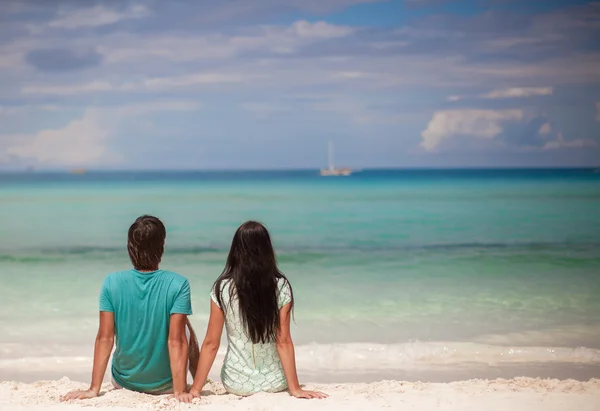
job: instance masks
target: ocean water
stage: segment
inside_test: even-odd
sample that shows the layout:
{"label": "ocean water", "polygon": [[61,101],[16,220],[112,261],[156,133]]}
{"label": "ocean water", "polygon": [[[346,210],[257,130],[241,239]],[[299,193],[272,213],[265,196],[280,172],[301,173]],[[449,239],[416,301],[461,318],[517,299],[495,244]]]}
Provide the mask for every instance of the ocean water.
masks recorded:
{"label": "ocean water", "polygon": [[600,363],[600,174],[587,169],[563,170],[422,170],[364,171],[347,178],[324,178],[312,171],[278,172],[115,172],[75,174],[0,174],[0,379],[33,378],[41,373],[53,377],[88,372],[97,322],[98,293],[105,274],[129,267],[126,245],[127,228],[141,214],[157,214],[167,225],[167,245],[162,267],[186,275],[191,282],[194,314],[191,320],[201,338],[206,327],[210,287],[222,270],[233,234],[238,225],[247,219],[259,219],[271,229],[281,268],[294,286],[296,304],[294,333],[300,372],[315,378],[345,374],[351,380],[368,374],[390,377],[462,369],[537,369],[558,364],[596,374]]}

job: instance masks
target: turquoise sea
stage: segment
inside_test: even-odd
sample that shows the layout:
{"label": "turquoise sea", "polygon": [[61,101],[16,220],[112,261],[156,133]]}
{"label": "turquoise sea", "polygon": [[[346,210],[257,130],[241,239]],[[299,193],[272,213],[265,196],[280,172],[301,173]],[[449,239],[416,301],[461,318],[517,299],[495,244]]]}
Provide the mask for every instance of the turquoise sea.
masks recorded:
{"label": "turquoise sea", "polygon": [[366,170],[346,178],[320,177],[317,171],[227,172],[90,172],[84,175],[53,173],[0,174],[0,380],[20,378],[32,371],[54,377],[87,373],[97,324],[98,291],[105,274],[129,267],[126,245],[127,228],[139,214],[155,214],[167,224],[167,245],[162,267],[186,275],[191,282],[194,311],[192,321],[201,337],[206,324],[211,284],[222,270],[233,233],[239,224],[248,219],[259,219],[271,229],[281,268],[290,278],[296,297],[295,334],[300,372],[393,375],[422,369],[474,366],[497,367],[525,364],[588,367],[595,373],[600,361],[600,173],[587,169],[552,170]]}

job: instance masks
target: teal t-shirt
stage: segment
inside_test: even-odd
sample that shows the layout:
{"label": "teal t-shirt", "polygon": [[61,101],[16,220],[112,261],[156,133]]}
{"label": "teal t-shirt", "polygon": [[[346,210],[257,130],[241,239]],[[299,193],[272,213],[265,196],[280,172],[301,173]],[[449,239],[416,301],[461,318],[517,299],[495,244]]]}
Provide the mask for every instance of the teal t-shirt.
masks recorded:
{"label": "teal t-shirt", "polygon": [[168,346],[170,314],[192,314],[189,283],[186,278],[175,273],[161,270],[145,273],[133,269],[108,275],[104,281],[100,295],[100,311],[114,312],[116,346],[112,363],[112,375],[116,383],[124,388],[136,391],[149,393],[166,391],[172,388],[172,382]]}

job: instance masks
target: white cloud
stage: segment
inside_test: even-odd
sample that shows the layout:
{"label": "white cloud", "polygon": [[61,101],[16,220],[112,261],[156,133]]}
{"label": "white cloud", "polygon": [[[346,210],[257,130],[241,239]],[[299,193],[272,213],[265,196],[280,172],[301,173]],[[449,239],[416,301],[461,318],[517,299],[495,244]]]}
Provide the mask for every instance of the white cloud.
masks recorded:
{"label": "white cloud", "polygon": [[545,96],[553,94],[553,88],[549,87],[511,87],[513,88],[500,89],[494,90],[482,96],[483,97],[489,99],[519,98],[529,97],[536,96]]}
{"label": "white cloud", "polygon": [[352,33],[355,30],[351,27],[334,25],[323,21],[320,21],[313,23],[307,21],[301,20],[293,23],[288,30],[288,33],[292,33],[301,38],[322,39],[339,38],[344,37]]}
{"label": "white cloud", "polygon": [[[431,151],[439,147],[444,141],[456,136],[464,136],[487,140],[491,140],[503,133],[503,123],[520,121],[524,119],[524,114],[522,110],[486,110],[466,109],[460,110],[437,111],[422,134],[421,148]],[[546,142],[542,145],[527,146],[515,148],[529,151],[550,150],[558,149],[596,147],[597,143],[593,140],[587,139],[574,139],[566,140],[561,132],[555,132],[548,121],[540,126],[538,133]]]}
{"label": "white cloud", "polygon": [[10,106],[0,106],[0,116],[9,116],[17,114],[27,110],[53,111],[58,109],[58,106],[54,105],[41,105],[34,104],[30,105]]}
{"label": "white cloud", "polygon": [[45,165],[75,167],[87,167],[100,164],[105,165],[114,164],[121,161],[121,157],[116,153],[109,152],[109,138],[116,132],[121,121],[127,117],[135,117],[161,111],[192,111],[201,108],[201,103],[194,100],[165,100],[109,107],[88,107],[81,118],[73,120],[61,128],[41,130],[33,134],[27,135],[0,135],[0,140],[10,143],[5,150],[0,151],[0,156],[6,158],[11,156],[19,158],[27,162],[33,162]]}
{"label": "white cloud", "polygon": [[142,85],[147,88],[183,87],[196,85],[209,84],[238,83],[243,81],[243,76],[236,74],[214,73],[198,73],[194,74],[181,76],[163,77],[149,79],[144,81]]}
{"label": "white cloud", "polygon": [[540,128],[538,132],[541,136],[545,136],[549,135],[552,131],[552,127],[551,127],[550,123],[546,122],[540,126]]}
{"label": "white cloud", "polygon": [[588,139],[579,139],[565,140],[563,134],[558,132],[556,140],[547,142],[542,148],[545,150],[549,150],[565,148],[574,148],[572,149],[581,148],[586,148],[595,147],[598,145],[595,141]]}
{"label": "white cloud", "polygon": [[111,160],[105,157],[108,151],[106,141],[110,134],[110,130],[102,124],[99,114],[96,110],[91,109],[86,111],[81,119],[73,120],[63,128],[42,130],[32,135],[19,136],[13,139],[25,142],[15,144],[6,150],[7,155],[15,156],[25,160],[50,165],[83,166],[98,164],[102,159],[104,163]]}
{"label": "white cloud", "polygon": [[262,51],[269,51],[280,54],[287,54],[295,52],[298,48],[323,41],[342,38],[347,36],[356,31],[354,27],[334,25],[321,21],[313,23],[302,20],[292,23],[289,27],[273,26],[264,26],[254,33],[250,35],[238,36],[233,36],[229,38],[221,38],[221,41],[225,40],[225,44],[233,49],[234,54],[255,50]]}
{"label": "white cloud", "polygon": [[293,53],[300,47],[332,39],[344,38],[357,30],[353,27],[329,24],[323,21],[312,23],[300,19],[288,26],[262,26],[234,35],[226,35],[219,33],[214,33],[206,35],[177,35],[167,34],[153,35],[147,32],[143,35],[135,35],[124,33],[118,33],[108,37],[100,44],[95,44],[107,63],[124,62],[136,62],[159,58],[169,61],[180,62],[194,61],[208,59],[229,59],[237,55],[253,51],[287,54]]}
{"label": "white cloud", "polygon": [[120,115],[136,115],[145,114],[158,111],[194,111],[200,109],[204,105],[200,102],[195,100],[164,100],[160,101],[154,101],[118,106],[115,108],[103,109],[106,111],[115,111]]}
{"label": "white cloud", "polygon": [[[545,60],[545,64],[541,65],[536,61],[530,62],[502,62],[473,64],[463,67],[464,74],[468,74],[480,78],[509,80],[520,83],[546,81],[556,84],[582,84],[597,83],[600,79],[600,71],[597,69],[600,62],[600,53],[592,52],[587,53],[580,53],[570,57],[558,55],[548,60]],[[577,63],[573,65],[568,64],[568,58],[572,58]]]}
{"label": "white cloud", "polygon": [[135,35],[128,33],[118,33],[106,37],[98,46],[97,51],[103,55],[106,63],[129,63],[153,61],[180,62],[186,62],[211,59],[218,60],[234,57],[238,50],[235,45],[231,43],[230,38],[217,34],[208,36],[163,34],[157,35],[149,33],[143,36]]}
{"label": "white cloud", "polygon": [[198,73],[187,75],[150,78],[139,82],[128,82],[119,84],[106,81],[93,81],[88,83],[72,85],[33,85],[24,87],[21,91],[24,94],[74,95],[96,92],[125,92],[148,91],[173,87],[186,87],[199,85],[218,84],[239,83],[244,80],[243,76],[237,74],[215,73]]}
{"label": "white cloud", "polygon": [[445,100],[453,102],[472,98],[495,99],[522,98],[537,96],[545,96],[552,95],[554,91],[552,87],[510,87],[512,88],[497,89],[484,94],[474,96],[462,95],[451,95]]}
{"label": "white cloud", "polygon": [[48,27],[66,29],[75,29],[83,27],[95,27],[113,24],[122,20],[143,18],[149,15],[149,11],[146,6],[138,4],[139,5],[133,5],[122,11],[115,10],[106,8],[102,5],[98,5],[90,8],[67,10],[63,10],[59,12],[57,18],[48,23]]}
{"label": "white cloud", "polygon": [[494,110],[472,109],[466,109],[462,110],[455,110],[439,111],[434,114],[427,127],[421,134],[422,138],[421,147],[428,151],[434,150],[445,140],[457,136],[466,136],[483,139],[492,139],[502,132],[502,123],[509,121],[517,121],[523,119],[523,114],[522,110]]}
{"label": "white cloud", "polygon": [[336,76],[347,79],[358,79],[366,77],[368,74],[363,72],[355,71],[345,71],[341,72],[335,73]]}
{"label": "white cloud", "polygon": [[20,91],[24,94],[46,94],[65,95],[78,94],[90,92],[107,91],[111,91],[117,89],[118,87],[106,81],[93,81],[88,83],[75,85],[51,85],[47,86],[43,85],[34,85],[26,86]]}

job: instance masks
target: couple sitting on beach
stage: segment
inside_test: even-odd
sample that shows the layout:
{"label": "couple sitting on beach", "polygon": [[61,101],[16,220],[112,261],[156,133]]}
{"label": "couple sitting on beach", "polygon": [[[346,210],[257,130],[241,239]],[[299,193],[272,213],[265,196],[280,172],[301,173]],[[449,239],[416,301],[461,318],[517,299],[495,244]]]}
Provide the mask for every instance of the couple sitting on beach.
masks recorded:
{"label": "couple sitting on beach", "polygon": [[[294,302],[291,286],[285,276],[278,270],[275,255],[267,229],[258,222],[245,222],[235,233],[224,271],[211,289],[210,317],[205,338],[198,358],[195,336],[187,318],[192,313],[189,283],[187,279],[177,274],[159,269],[166,237],[165,227],[159,219],[151,216],[142,216],[130,227],[128,235],[128,252],[134,268],[130,270],[111,274],[104,281],[100,296],[100,323],[95,345],[91,387],[87,390],[69,392],[62,400],[94,398],[98,396],[115,339],[116,347],[112,363],[112,383],[114,387],[152,394],[171,394],[180,401],[189,402],[200,395],[219,348],[223,326],[227,327],[228,347],[221,374],[223,384],[229,393],[244,396],[260,392],[279,392],[287,389],[292,396],[300,398],[326,398],[326,393],[302,390],[297,379],[294,348],[290,333],[290,318]],[[188,387],[187,381],[188,366],[194,376],[193,386]]]}

